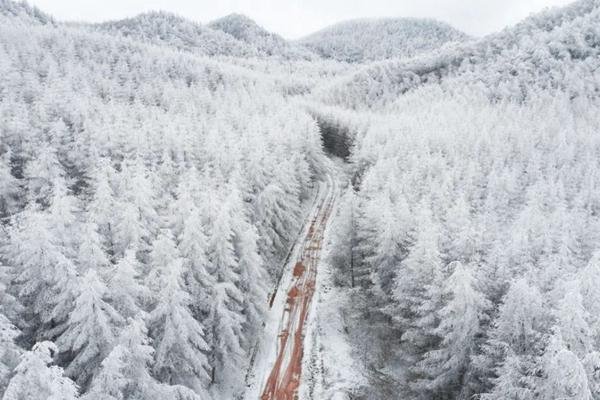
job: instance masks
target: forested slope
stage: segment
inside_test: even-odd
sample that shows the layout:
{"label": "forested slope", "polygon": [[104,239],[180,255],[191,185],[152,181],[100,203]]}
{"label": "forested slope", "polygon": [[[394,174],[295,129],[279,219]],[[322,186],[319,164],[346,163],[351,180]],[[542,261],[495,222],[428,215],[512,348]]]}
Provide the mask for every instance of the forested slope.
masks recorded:
{"label": "forested slope", "polygon": [[[340,316],[335,330],[347,349],[367,376],[354,382],[342,373],[316,376],[341,376],[342,382],[319,382],[360,399],[600,399],[600,121],[600,2],[580,0],[567,7],[544,11],[498,33],[471,42],[444,24],[387,20],[367,24],[352,22],[316,36],[319,56],[266,31],[244,16],[231,15],[205,26],[162,11],[94,26],[61,22],[24,3],[0,0],[0,393],[5,400],[88,399],[233,399],[242,395],[254,345],[261,338],[268,294],[284,255],[300,226],[326,162],[323,148],[348,158],[352,178],[338,206],[327,248],[334,293],[343,293],[327,313]],[[381,33],[395,39],[371,45]],[[370,33],[355,39],[354,30]]]}
{"label": "forested slope", "polygon": [[598,93],[598,3],[585,0],[562,9],[545,12],[480,43],[488,47],[475,61],[458,65],[425,85],[417,78],[409,91],[395,91],[400,87],[385,79],[373,84],[374,91],[389,89],[389,97],[354,97],[376,111],[364,115],[370,126],[357,134],[352,157],[356,172],[354,183],[345,194],[336,220],[330,260],[336,267],[335,279],[351,296],[345,309],[355,354],[371,373],[372,387],[357,394],[367,398],[388,398],[390,392],[407,399],[596,399],[600,394],[598,376],[600,341],[597,285],[600,280],[600,119]]}
{"label": "forested slope", "polygon": [[208,24],[210,28],[224,32],[241,41],[256,48],[259,54],[267,56],[278,56],[284,59],[316,59],[315,54],[293,43],[287,41],[278,35],[267,31],[252,20],[246,16],[239,14],[232,14],[216,20]]}
{"label": "forested slope", "polygon": [[132,18],[92,25],[89,28],[99,31],[130,38],[152,44],[172,47],[199,55],[208,56],[256,57],[260,54],[257,49],[221,31],[212,29],[208,27],[167,12],[150,12]]}
{"label": "forested slope", "polygon": [[272,273],[296,229],[323,157],[317,126],[311,118],[284,98],[273,83],[256,79],[257,75],[170,49],[151,46],[74,27],[32,24],[28,17],[0,16],[0,202],[1,218],[0,389],[7,399],[83,398],[88,399],[230,398],[241,391],[251,348],[261,330],[263,310]]}
{"label": "forested slope", "polygon": [[445,82],[460,79],[464,85],[480,85],[492,99],[510,96],[517,101],[540,89],[561,89],[575,95],[597,95],[600,69],[600,33],[598,29],[600,18],[600,4],[595,0],[580,0],[562,9],[548,10],[528,18],[515,26],[475,41],[450,45],[435,52],[409,60],[392,60],[372,64],[349,76],[345,76],[316,92],[315,98],[324,102],[354,109],[376,109],[384,107],[406,92],[427,84],[444,85],[451,91],[457,84]]}
{"label": "forested slope", "polygon": [[30,6],[28,3],[22,2],[16,2],[12,0],[0,0],[0,16],[19,17],[20,20],[24,22],[38,24],[56,24],[54,18],[35,7]]}
{"label": "forested slope", "polygon": [[167,12],[149,12],[132,18],[90,25],[83,25],[90,29],[130,38],[148,43],[167,46],[190,52],[198,55],[243,58],[259,58],[272,57],[284,60],[308,60],[318,58],[315,54],[305,48],[287,41],[278,35],[267,31],[245,15],[232,14],[204,25]]}
{"label": "forested slope", "polygon": [[299,40],[299,43],[323,57],[327,59],[333,59],[346,62],[360,63],[397,58],[410,58],[439,48],[446,43],[464,41],[468,36],[445,23],[428,19],[404,18],[381,18],[379,19],[364,19],[344,21],[323,29]]}

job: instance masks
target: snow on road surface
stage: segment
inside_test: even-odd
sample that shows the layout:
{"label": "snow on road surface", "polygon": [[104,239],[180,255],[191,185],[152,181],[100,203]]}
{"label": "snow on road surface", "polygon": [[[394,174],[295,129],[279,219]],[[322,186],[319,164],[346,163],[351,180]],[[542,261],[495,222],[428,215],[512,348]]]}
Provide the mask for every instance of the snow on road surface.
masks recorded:
{"label": "snow on road surface", "polygon": [[328,177],[327,191],[317,204],[316,211],[310,224],[302,246],[302,250],[294,265],[291,284],[288,290],[283,311],[281,327],[279,333],[275,360],[264,385],[261,396],[261,400],[291,400],[297,398],[302,371],[304,348],[305,327],[316,286],[317,269],[319,262],[324,234],[336,197],[336,193],[332,178]]}
{"label": "snow on road surface", "polygon": [[321,253],[321,246],[329,218],[337,197],[338,185],[330,173],[324,181],[319,183],[320,187],[316,196],[313,207],[307,219],[306,224],[293,248],[280,283],[274,294],[274,298],[270,299],[271,307],[265,323],[265,335],[258,345],[247,380],[247,388],[244,399],[279,400],[297,398],[302,375],[304,344],[307,323],[316,286],[317,270]]}
{"label": "snow on road surface", "polygon": [[[350,295],[347,289],[341,288],[333,283],[333,274],[332,267],[326,259],[332,244],[330,239],[323,242],[322,259],[319,265],[316,290],[309,316],[304,344],[305,352],[302,381],[299,392],[299,398],[305,400],[348,400],[354,398],[368,383],[367,374],[362,363],[358,361],[356,352],[349,339],[349,334],[354,328],[346,321],[345,312],[350,301]],[[337,163],[335,176],[339,178],[338,189],[350,181],[350,172],[347,165],[341,161]],[[325,230],[325,238],[330,237],[328,230],[333,229],[331,224]],[[336,208],[332,212],[331,222],[336,218]]]}

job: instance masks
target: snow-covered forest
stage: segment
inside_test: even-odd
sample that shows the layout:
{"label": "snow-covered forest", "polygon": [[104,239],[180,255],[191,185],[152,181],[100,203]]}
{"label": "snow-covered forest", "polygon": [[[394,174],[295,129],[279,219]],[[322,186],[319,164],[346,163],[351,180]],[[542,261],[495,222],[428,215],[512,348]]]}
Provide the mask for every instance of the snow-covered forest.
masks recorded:
{"label": "snow-covered forest", "polygon": [[[301,220],[314,178],[322,168],[324,157],[315,121],[279,93],[277,86],[254,73],[172,50],[56,24],[47,18],[39,23],[32,11],[6,1],[2,6],[16,8],[26,16],[3,16],[0,25],[0,112],[2,116],[0,162],[0,211],[2,219],[2,356],[1,383],[6,399],[74,399],[75,383],[85,399],[130,398],[206,398],[212,393],[234,393],[241,388],[250,349],[259,333],[271,275]],[[51,356],[64,371],[46,365]]]}
{"label": "snow-covered forest", "polygon": [[[245,399],[253,376],[269,375],[255,370],[271,368],[260,343],[272,335],[275,296],[291,253],[323,189],[332,180],[333,213],[316,279],[332,278],[318,286],[308,330],[315,336],[305,348],[300,381],[301,399],[529,400],[542,399],[600,400],[600,1],[580,0],[566,7],[544,11],[498,33],[475,39],[442,22],[407,18],[348,21],[292,42],[264,29],[246,16],[233,14],[204,25],[163,10],[99,24],[60,21],[27,3],[0,0],[0,397],[4,400]],[[318,322],[321,309],[340,317],[339,326]]]}
{"label": "snow-covered forest", "polygon": [[[370,125],[361,128],[354,119],[346,117],[348,129],[354,128],[356,139],[352,160],[357,174],[341,200],[330,258],[337,270],[336,281],[350,292],[348,307],[352,326],[361,326],[351,334],[356,356],[364,360],[367,370],[384,376],[385,384],[374,387],[376,398],[449,399],[600,399],[599,375],[600,343],[600,119],[598,95],[600,80],[600,3],[582,0],[565,9],[543,13],[505,31],[466,46],[473,51],[466,56],[462,45],[430,58],[371,66],[326,89],[353,108],[359,102]],[[435,66],[424,74],[416,71],[425,65]],[[454,61],[428,63],[436,57]],[[374,83],[364,87],[365,73]]]}

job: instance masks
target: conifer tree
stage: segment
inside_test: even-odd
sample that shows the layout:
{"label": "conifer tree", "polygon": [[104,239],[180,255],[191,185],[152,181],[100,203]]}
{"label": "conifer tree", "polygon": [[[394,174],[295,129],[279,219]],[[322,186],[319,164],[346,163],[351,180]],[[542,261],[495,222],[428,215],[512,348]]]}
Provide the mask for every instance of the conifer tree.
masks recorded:
{"label": "conifer tree", "polygon": [[[267,304],[264,300],[267,296],[267,288],[268,276],[264,268],[263,260],[258,251],[258,234],[255,228],[250,222],[244,208],[243,200],[240,192],[237,188],[240,181],[236,179],[230,184],[231,188],[228,200],[231,204],[233,220],[239,222],[233,226],[233,239],[235,256],[238,262],[239,279],[237,285],[239,290],[243,295],[242,313],[245,317],[244,330],[255,333],[242,337],[242,342],[246,342],[246,349],[250,348],[249,341],[253,344],[255,335],[259,334]],[[248,340],[244,340],[247,336]]]}
{"label": "conifer tree", "polygon": [[494,379],[493,389],[489,393],[485,393],[481,396],[483,400],[503,400],[507,399],[518,400],[534,400],[536,393],[536,383],[533,372],[531,369],[531,363],[525,362],[525,357],[509,354],[504,360],[497,371],[497,378]]}
{"label": "conifer tree", "polygon": [[543,309],[541,292],[534,287],[530,286],[524,278],[513,282],[499,307],[498,314],[493,322],[487,335],[487,341],[482,347],[482,352],[473,358],[473,364],[477,371],[477,378],[483,391],[492,391],[498,399],[506,393],[498,386],[501,379],[507,380],[507,390],[524,391],[518,396],[529,396],[535,388],[531,382],[536,372],[537,359],[541,352],[547,316]]}
{"label": "conifer tree", "polygon": [[335,281],[342,285],[354,287],[355,281],[354,267],[358,260],[355,260],[356,255],[357,225],[356,209],[357,205],[356,196],[352,188],[348,188],[340,199],[338,207],[338,213],[335,217],[332,228],[334,245],[331,246],[331,250],[329,255],[332,265],[340,271],[335,276]]}
{"label": "conifer tree", "polygon": [[0,216],[5,217],[17,210],[16,209],[19,202],[20,189],[18,180],[12,175],[10,165],[10,151],[0,154]]}
{"label": "conifer tree", "polygon": [[113,306],[124,318],[130,318],[142,313],[141,307],[149,303],[150,297],[150,293],[147,287],[142,284],[141,279],[141,267],[139,262],[136,257],[136,251],[130,248],[121,259],[119,259],[112,272],[109,274],[107,288],[108,289],[107,296],[110,299]]}
{"label": "conifer tree", "polygon": [[78,249],[77,260],[80,271],[84,271],[91,270],[95,271],[102,276],[105,276],[110,263],[107,254],[103,245],[103,241],[98,231],[98,226],[93,222],[85,222],[81,228],[81,236]]}
{"label": "conifer tree", "polygon": [[588,380],[586,372],[581,362],[575,354],[566,348],[559,333],[555,333],[551,338],[548,346],[544,354],[544,359],[543,370],[545,374],[543,383],[541,383],[539,389],[540,393],[543,398],[570,399],[577,400],[591,400],[592,396],[588,384]]}
{"label": "conifer tree", "polygon": [[588,384],[592,397],[595,400],[600,399],[600,355],[597,351],[593,351],[587,355],[583,360],[583,365],[587,374]]}
{"label": "conifer tree", "polygon": [[98,226],[98,231],[103,239],[102,242],[106,247],[110,254],[114,253],[114,238],[117,221],[118,209],[117,211],[118,204],[111,183],[113,177],[115,172],[107,159],[101,158],[92,172],[92,182],[93,194],[88,206],[88,216],[89,220]]}
{"label": "conifer tree", "polygon": [[438,312],[439,325],[435,328],[434,332],[441,340],[440,344],[435,348],[425,353],[419,364],[419,369],[426,379],[417,382],[416,386],[436,396],[442,393],[459,393],[467,387],[466,376],[470,366],[471,358],[479,349],[478,339],[483,333],[483,323],[487,317],[486,312],[490,305],[483,295],[477,291],[472,269],[456,262],[452,275],[444,282],[443,293],[444,297],[448,299],[446,304]]}
{"label": "conifer tree", "polygon": [[21,349],[16,345],[15,340],[20,334],[19,330],[2,314],[0,314],[0,396],[2,395],[7,387],[11,373],[18,363],[18,358],[21,353]]}
{"label": "conifer tree", "polygon": [[441,291],[442,263],[438,247],[439,231],[437,225],[432,221],[429,206],[423,202],[418,219],[419,232],[414,245],[410,248],[408,256],[401,263],[395,283],[393,295],[398,305],[394,316],[405,330],[402,340],[416,352],[431,345],[433,330],[437,325],[436,313],[441,305]]}
{"label": "conifer tree", "polygon": [[[58,322],[62,322],[65,315],[60,316],[60,321],[51,322],[57,317],[55,308],[61,300],[57,295],[65,298],[69,292],[69,286],[76,274],[76,267],[67,255],[68,251],[54,234],[49,215],[30,206],[21,213],[15,220],[9,232],[10,237],[6,250],[15,275],[14,284],[21,302],[26,308],[25,318],[31,323],[31,336],[36,337],[46,336],[44,324],[49,323],[54,326]],[[69,310],[63,310],[68,314]]]}
{"label": "conifer tree", "polygon": [[38,202],[44,204],[48,204],[53,191],[53,185],[58,181],[64,179],[65,175],[63,168],[58,159],[55,148],[47,144],[42,144],[36,151],[35,157],[27,163],[24,173],[27,183],[29,201]]}
{"label": "conifer tree", "polygon": [[558,306],[556,313],[557,324],[562,340],[563,345],[570,351],[582,359],[592,350],[592,335],[587,321],[590,319],[583,305],[583,300],[579,289],[579,285],[578,281],[573,281],[565,284],[565,294]]}
{"label": "conifer tree", "polygon": [[56,342],[61,352],[68,361],[68,365],[66,369],[67,374],[75,379],[80,386],[85,388],[102,361],[108,354],[113,346],[118,330],[124,321],[114,308],[105,301],[106,287],[95,271],[89,270],[82,279],[78,280],[73,309],[69,314],[64,330]]}
{"label": "conifer tree", "polygon": [[133,400],[141,399],[158,400],[166,396],[169,390],[154,379],[150,373],[150,367],[153,361],[154,350],[150,344],[150,340],[147,335],[147,329],[142,319],[138,318],[128,320],[126,328],[122,331],[115,345],[108,356],[103,361],[99,372],[95,377],[88,392],[84,398],[86,400],[122,399]]}
{"label": "conifer tree", "polygon": [[372,279],[377,287],[386,295],[390,294],[396,274],[396,269],[406,255],[406,249],[410,241],[410,222],[407,217],[410,213],[407,205],[403,197],[397,200],[397,204],[392,204],[388,194],[383,193],[377,202],[380,209],[380,215],[377,216],[378,220],[375,236],[375,256],[370,262],[374,268],[372,275]]}
{"label": "conifer tree", "polygon": [[181,254],[184,259],[184,273],[189,290],[192,297],[194,310],[199,313],[207,314],[210,308],[210,297],[211,289],[214,283],[214,277],[208,274],[208,257],[207,255],[208,239],[204,231],[203,222],[199,211],[196,207],[192,207],[189,217],[185,219],[182,232],[179,238],[179,247]]}
{"label": "conifer tree", "polygon": [[183,260],[179,256],[173,240],[169,232],[163,232],[154,243],[151,257],[153,270],[151,275],[155,281],[156,299],[154,307],[148,316],[148,323],[155,350],[153,370],[161,382],[171,385],[183,385],[192,389],[198,393],[203,393],[209,383],[209,368],[206,353],[209,349],[205,339],[205,333],[203,328],[197,320],[192,316],[190,308],[192,300],[183,282]]}
{"label": "conifer tree", "polygon": [[578,272],[578,278],[583,304],[587,313],[588,319],[588,325],[592,331],[593,338],[595,346],[600,345],[600,293],[597,289],[600,284],[600,252],[596,252],[585,267]]}
{"label": "conifer tree", "polygon": [[19,364],[15,370],[15,374],[10,381],[2,400],[46,400],[50,399],[73,400],[78,399],[78,390],[76,385],[68,378],[64,376],[62,368],[48,365],[52,362],[52,357],[57,351],[56,346],[50,342],[38,342],[33,346],[32,350],[27,352],[23,355]]}
{"label": "conifer tree", "polygon": [[232,228],[231,213],[228,203],[224,203],[213,222],[209,239],[208,255],[210,268],[209,272],[214,278],[215,284],[212,291],[212,305],[208,319],[206,323],[211,329],[209,338],[212,372],[210,381],[222,383],[227,379],[235,380],[239,378],[240,374],[236,366],[242,364],[244,354],[241,341],[241,333],[246,319],[242,314],[244,297],[239,288],[239,264],[235,254],[234,241],[234,232]]}

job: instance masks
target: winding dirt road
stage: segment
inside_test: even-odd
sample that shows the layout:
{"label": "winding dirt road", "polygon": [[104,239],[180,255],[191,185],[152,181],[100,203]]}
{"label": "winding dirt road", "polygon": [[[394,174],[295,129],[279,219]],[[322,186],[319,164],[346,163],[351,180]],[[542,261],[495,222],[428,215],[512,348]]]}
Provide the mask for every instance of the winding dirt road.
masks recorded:
{"label": "winding dirt road", "polygon": [[286,304],[281,319],[276,356],[270,372],[262,390],[261,400],[297,400],[302,370],[303,346],[306,322],[315,290],[317,270],[325,229],[333,208],[336,196],[335,184],[330,177],[327,184],[327,192],[319,201],[302,244],[302,249],[299,253],[293,268],[293,276],[287,292]]}

